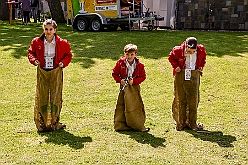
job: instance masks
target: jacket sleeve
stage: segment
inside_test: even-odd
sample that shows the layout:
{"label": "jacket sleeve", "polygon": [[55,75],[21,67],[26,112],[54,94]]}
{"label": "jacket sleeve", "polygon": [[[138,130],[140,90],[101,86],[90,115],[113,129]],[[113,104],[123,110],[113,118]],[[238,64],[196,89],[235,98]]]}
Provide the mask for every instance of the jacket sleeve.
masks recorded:
{"label": "jacket sleeve", "polygon": [[63,68],[64,67],[68,66],[72,59],[71,47],[70,46],[69,42],[66,40],[64,40],[64,44],[63,45],[65,50],[65,54],[64,52],[62,59],[60,61],[64,64]]}
{"label": "jacket sleeve", "polygon": [[198,66],[203,68],[205,66],[206,60],[206,54],[207,54],[204,46],[203,45],[199,45],[199,47],[201,51],[201,60],[199,64],[200,65]]}
{"label": "jacket sleeve", "polygon": [[116,82],[116,83],[120,83],[121,81],[120,72],[120,68],[121,66],[119,61],[117,61],[115,66],[114,67],[112,72],[112,76]]}
{"label": "jacket sleeve", "polygon": [[28,58],[30,62],[30,63],[34,65],[35,60],[37,60],[37,55],[35,49],[36,49],[35,46],[35,40],[34,38],[31,42],[30,46],[28,50]]}
{"label": "jacket sleeve", "polygon": [[177,47],[174,47],[169,54],[169,55],[168,59],[174,69],[175,69],[179,66],[178,59]]}
{"label": "jacket sleeve", "polygon": [[142,83],[146,78],[146,73],[144,67],[144,65],[143,64],[139,64],[138,69],[137,67],[139,74],[138,72],[138,76],[133,79],[133,83],[134,85],[138,85]]}

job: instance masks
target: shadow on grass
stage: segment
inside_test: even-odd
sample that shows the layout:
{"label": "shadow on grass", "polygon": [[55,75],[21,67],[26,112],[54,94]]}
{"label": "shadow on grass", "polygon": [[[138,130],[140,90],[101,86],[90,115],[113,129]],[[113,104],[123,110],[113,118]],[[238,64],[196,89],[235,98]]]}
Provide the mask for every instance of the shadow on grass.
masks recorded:
{"label": "shadow on grass", "polygon": [[82,137],[76,136],[64,130],[57,130],[59,131],[47,132],[38,132],[40,136],[45,136],[48,138],[44,141],[47,143],[53,143],[59,145],[67,145],[71,147],[72,148],[76,149],[80,149],[84,147],[84,143],[88,142],[92,142],[92,138],[90,137]]}
{"label": "shadow on grass", "polygon": [[208,131],[210,132],[209,134],[199,133],[196,132],[191,130],[185,130],[185,132],[192,134],[194,137],[200,139],[204,141],[208,141],[217,143],[219,146],[224,147],[234,147],[232,143],[235,141],[236,141],[236,137],[235,137],[231,135],[222,135],[224,134],[220,131],[216,131],[214,132]]}
{"label": "shadow on grass", "polygon": [[[144,58],[157,59],[167,57],[172,48],[176,45],[180,45],[183,41],[183,40],[192,35],[198,38],[199,42],[205,46],[209,56],[221,57],[225,55],[238,57],[247,52],[247,44],[248,38],[246,33],[240,32],[223,33],[219,32],[175,31],[159,31],[145,32],[137,31],[133,32],[125,31],[97,32],[99,33],[72,31],[71,27],[64,24],[59,24],[59,27],[57,31],[59,36],[66,39],[70,42],[73,55],[72,63],[79,63],[84,68],[89,68],[95,65],[94,58],[99,59],[110,59],[116,61],[123,55],[123,47],[129,43],[135,43],[138,47],[139,51],[138,56],[143,56]],[[1,41],[0,46],[4,47],[1,51],[10,51],[11,56],[17,59],[24,57],[27,57],[27,53],[31,40],[35,37],[39,36],[43,31],[40,23],[38,24],[32,23],[27,26],[16,23],[9,25],[7,21],[0,22],[0,27]],[[140,39],[145,35],[145,39]]]}
{"label": "shadow on grass", "polygon": [[163,144],[166,140],[163,138],[155,137],[155,136],[151,134],[146,132],[142,132],[128,131],[119,131],[121,132],[117,132],[119,133],[127,135],[129,135],[129,137],[135,140],[139,143],[146,144],[148,144],[155,148],[160,147],[158,146],[165,147],[165,145]]}

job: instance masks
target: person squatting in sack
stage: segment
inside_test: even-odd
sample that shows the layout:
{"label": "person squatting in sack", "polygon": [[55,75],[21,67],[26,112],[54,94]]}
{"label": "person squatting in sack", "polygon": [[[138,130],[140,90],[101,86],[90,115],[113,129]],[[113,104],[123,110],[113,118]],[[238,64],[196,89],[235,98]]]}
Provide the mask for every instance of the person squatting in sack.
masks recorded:
{"label": "person squatting in sack", "polygon": [[60,114],[62,106],[62,98],[63,76],[63,68],[67,67],[71,60],[72,56],[70,45],[68,41],[61,38],[56,34],[57,25],[54,20],[48,19],[43,24],[43,32],[40,36],[33,39],[28,50],[28,58],[31,64],[37,66],[37,80],[35,101],[34,112],[34,120],[37,128],[39,132],[46,131],[50,131],[62,129],[66,127],[66,125],[60,122]]}
{"label": "person squatting in sack", "polygon": [[203,68],[206,62],[206,53],[205,49],[203,45],[197,43],[197,39],[194,37],[189,37],[179,46],[175,46],[171,51],[169,55],[168,59],[171,64],[173,68],[174,82],[174,99],[172,105],[172,115],[174,120],[176,124],[176,130],[180,131],[187,127],[193,130],[197,131],[203,129],[203,124],[199,123],[197,125],[197,110],[199,102],[200,96],[199,91],[200,81],[200,77],[202,74]]}
{"label": "person squatting in sack", "polygon": [[137,56],[137,46],[133,44],[129,44],[124,47],[124,55],[116,63],[113,69],[112,75],[116,83],[120,83],[120,89],[117,101],[114,117],[114,127],[115,131],[123,131],[132,130],[144,132],[148,132],[151,128],[146,128],[144,125],[146,118],[146,116],[143,103],[140,92],[140,85],[146,78],[146,73],[143,65],[136,56]]}

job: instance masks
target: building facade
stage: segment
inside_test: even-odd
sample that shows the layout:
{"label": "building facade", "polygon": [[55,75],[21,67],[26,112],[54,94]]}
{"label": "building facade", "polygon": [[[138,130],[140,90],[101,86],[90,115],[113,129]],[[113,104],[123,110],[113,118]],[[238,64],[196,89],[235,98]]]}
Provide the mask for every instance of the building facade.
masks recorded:
{"label": "building facade", "polygon": [[230,30],[248,30],[248,0],[177,0],[175,14],[175,23],[176,29],[197,29]]}

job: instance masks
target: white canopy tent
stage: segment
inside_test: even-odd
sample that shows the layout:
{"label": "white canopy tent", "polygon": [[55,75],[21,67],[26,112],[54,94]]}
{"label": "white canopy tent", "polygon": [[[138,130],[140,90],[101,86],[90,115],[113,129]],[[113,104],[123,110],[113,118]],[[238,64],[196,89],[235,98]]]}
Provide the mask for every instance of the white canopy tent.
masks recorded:
{"label": "white canopy tent", "polygon": [[154,12],[155,15],[159,15],[163,17],[164,17],[164,19],[163,21],[159,21],[159,26],[162,27],[167,27],[174,28],[175,25],[174,25],[176,5],[176,0],[143,0],[144,7],[148,9],[149,7],[149,11]]}

